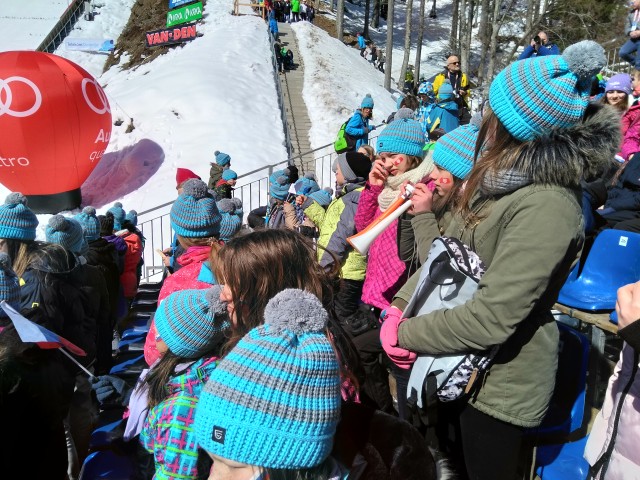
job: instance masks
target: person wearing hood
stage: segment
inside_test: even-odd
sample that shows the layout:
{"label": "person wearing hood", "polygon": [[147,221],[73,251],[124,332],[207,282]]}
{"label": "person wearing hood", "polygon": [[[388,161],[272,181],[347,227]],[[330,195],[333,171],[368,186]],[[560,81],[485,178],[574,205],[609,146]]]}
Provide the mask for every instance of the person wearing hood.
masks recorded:
{"label": "person wearing hood", "polygon": [[361,297],[366,268],[366,258],[355,251],[347,241],[348,237],[356,233],[355,217],[361,192],[372,166],[370,159],[365,154],[354,152],[348,152],[338,155],[333,166],[336,177],[336,198],[332,200],[321,190],[305,196],[301,200],[305,215],[309,217],[319,230],[318,245],[318,260],[324,269],[335,263],[340,263],[341,280],[339,289],[335,296],[334,303],[335,312],[344,327],[349,329],[348,320],[356,311]]}
{"label": "person wearing hood", "polygon": [[[620,133],[617,115],[609,106],[589,105],[590,80],[606,63],[604,48],[592,41],[582,41],[567,48],[562,56],[548,56],[514,62],[495,76],[489,92],[489,108],[485,111],[476,146],[476,158],[458,206],[445,234],[460,240],[477,254],[487,267],[472,298],[456,308],[436,311],[404,319],[402,313],[416,289],[421,270],[415,273],[400,290],[387,310],[380,332],[381,342],[390,359],[408,369],[417,354],[454,354],[485,350],[499,345],[498,353],[484,376],[473,383],[470,392],[451,421],[458,422],[464,462],[469,477],[481,480],[514,479],[521,453],[526,457],[524,439],[527,429],[538,427],[547,413],[554,388],[559,346],[559,331],[551,311],[561,288],[580,256],[585,236],[580,200],[582,177],[598,173],[615,153],[619,145]],[[431,239],[439,236],[438,224],[434,218],[420,229],[420,234]]]}
{"label": "person wearing hood", "polygon": [[442,128],[447,134],[457,128],[460,124],[458,111],[459,107],[456,102],[451,84],[447,80],[440,88],[436,96],[436,102],[429,111],[425,124],[427,134],[437,128]]}

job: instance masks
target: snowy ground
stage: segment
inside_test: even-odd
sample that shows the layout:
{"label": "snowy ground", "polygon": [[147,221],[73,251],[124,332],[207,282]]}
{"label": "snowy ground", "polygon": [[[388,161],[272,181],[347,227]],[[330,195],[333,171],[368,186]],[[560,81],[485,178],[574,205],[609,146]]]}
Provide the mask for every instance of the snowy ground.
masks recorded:
{"label": "snowy ground", "polygon": [[[100,214],[116,201],[121,201],[126,209],[146,210],[175,199],[175,172],[178,167],[191,169],[206,181],[215,149],[231,154],[233,168],[239,175],[287,159],[266,25],[260,18],[248,15],[231,16],[233,0],[216,0],[207,2],[204,19],[198,30],[203,36],[134,70],[123,71],[116,65],[103,74],[105,55],[68,51],[63,44],[55,53],[79,64],[96,77],[107,93],[114,121],[121,119],[124,124],[113,129],[107,153],[82,186],[83,205],[94,205]],[[293,25],[305,63],[305,83],[303,95],[312,123],[310,134],[311,144],[315,147],[332,142],[338,127],[358,106],[363,96],[369,92],[375,100],[375,123],[379,123],[395,110],[396,93],[383,89],[384,76],[359,56],[358,50],[344,45],[307,22]],[[93,23],[81,19],[69,37],[116,39],[127,21],[134,0],[104,0]],[[442,65],[428,60],[442,55],[442,44],[447,32],[445,15],[439,15],[436,25],[431,18],[423,54],[425,75],[436,73]],[[5,28],[5,23],[13,25],[15,42],[8,49],[4,43],[0,50],[35,48],[36,42],[25,26],[35,14],[36,2],[28,15],[19,18],[17,13],[0,18],[0,28]],[[49,18],[52,26],[64,9],[57,1],[37,1],[38,16]],[[400,68],[404,31],[399,27],[395,40],[396,59],[393,70]],[[347,20],[347,29],[359,30],[362,21],[358,8],[349,7],[355,14]],[[384,26],[379,33],[371,32],[375,42],[384,44]],[[40,215],[40,239],[49,215]],[[398,28],[404,5],[400,4],[395,16]],[[131,133],[124,133],[131,118],[135,127]],[[0,199],[9,191],[0,186]],[[24,32],[23,43],[18,42],[20,32]],[[16,3],[11,0],[0,0],[1,4]]]}

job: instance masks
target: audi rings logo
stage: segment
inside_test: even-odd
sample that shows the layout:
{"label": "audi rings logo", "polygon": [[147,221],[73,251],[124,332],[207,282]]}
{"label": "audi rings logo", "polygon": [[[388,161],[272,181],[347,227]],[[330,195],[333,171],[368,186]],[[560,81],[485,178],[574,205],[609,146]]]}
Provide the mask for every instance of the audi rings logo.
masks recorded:
{"label": "audi rings logo", "polygon": [[[83,96],[87,104],[95,113],[99,114],[110,113],[110,109],[108,103],[106,95],[102,89],[97,83],[94,79],[84,78],[82,81],[82,90]],[[92,83],[102,104],[102,108],[98,108],[92,101],[89,97],[87,93],[87,85]]]}
{"label": "audi rings logo", "polygon": [[[20,76],[12,76],[5,79],[0,79],[0,116],[6,114],[15,117],[26,117],[36,113],[42,104],[42,95],[35,83],[28,79]],[[13,94],[11,87],[11,83],[23,83],[32,89],[34,93],[34,102],[32,106],[25,110],[15,110],[12,108]]]}

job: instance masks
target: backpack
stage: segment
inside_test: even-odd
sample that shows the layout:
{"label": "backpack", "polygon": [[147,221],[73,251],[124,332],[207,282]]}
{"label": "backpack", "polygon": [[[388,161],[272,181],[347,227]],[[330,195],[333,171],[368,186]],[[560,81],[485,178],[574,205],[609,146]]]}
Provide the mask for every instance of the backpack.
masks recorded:
{"label": "backpack", "polygon": [[343,153],[349,151],[354,151],[356,147],[356,141],[353,137],[346,133],[345,129],[352,117],[351,117],[342,124],[338,132],[337,137],[334,143],[334,148],[337,154]]}
{"label": "backpack", "polygon": [[[483,263],[476,253],[459,240],[452,237],[438,237],[433,242],[427,259],[422,268],[418,285],[403,314],[403,318],[413,317],[444,308],[451,308],[466,303],[475,293],[479,281],[486,269]],[[469,394],[476,380],[489,368],[499,346],[494,346],[484,351],[473,351],[465,354],[445,355],[419,355],[412,368],[407,391],[409,404],[422,408],[434,402],[436,398],[446,403]]]}

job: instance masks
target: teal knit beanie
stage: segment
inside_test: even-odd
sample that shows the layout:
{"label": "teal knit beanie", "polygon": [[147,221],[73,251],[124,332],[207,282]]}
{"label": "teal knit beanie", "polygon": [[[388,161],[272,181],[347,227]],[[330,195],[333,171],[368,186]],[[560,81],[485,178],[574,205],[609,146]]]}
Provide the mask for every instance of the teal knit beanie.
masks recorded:
{"label": "teal knit beanie", "polygon": [[114,230],[118,231],[122,229],[122,224],[126,217],[126,213],[121,202],[117,202],[111,207],[107,211],[112,213],[114,217]]}
{"label": "teal knit beanie", "polygon": [[5,239],[30,240],[35,240],[36,234],[36,228],[39,222],[36,216],[27,206],[27,199],[21,192],[14,192],[7,196],[4,204],[0,206],[0,238]]}
{"label": "teal knit beanie", "polygon": [[100,236],[100,223],[97,217],[95,208],[91,206],[87,206],[82,211],[74,217],[80,224],[83,230],[85,239],[89,242],[97,240]]}
{"label": "teal knit beanie", "polygon": [[361,104],[361,108],[369,108],[373,109],[374,107],[374,103],[373,99],[370,94],[366,94],[366,96],[362,99]]}
{"label": "teal knit beanie", "polygon": [[411,119],[400,119],[392,122],[381,132],[376,141],[376,149],[378,154],[386,152],[397,154],[404,154],[422,158],[423,148],[425,144],[425,137],[419,122]]}
{"label": "teal knit beanie", "polygon": [[444,81],[446,82],[442,84],[438,90],[437,97],[438,100],[449,100],[453,98],[453,89],[451,83],[448,81]]}
{"label": "teal knit beanie", "polygon": [[226,243],[241,229],[242,223],[241,217],[238,216],[236,212],[235,202],[231,199],[224,198],[216,203],[221,214],[220,230],[219,239]]}
{"label": "teal knit beanie", "polygon": [[512,137],[522,141],[529,141],[541,136],[555,128],[568,128],[580,122],[589,100],[592,77],[600,71],[606,63],[605,51],[598,43],[588,40],[584,40],[566,48],[562,55],[551,55],[527,59],[514,62],[501,71],[492,82],[489,93],[489,105],[496,116]]}
{"label": "teal knit beanie", "polygon": [[470,123],[459,127],[441,137],[435,145],[433,153],[433,160],[436,165],[448,171],[455,177],[461,179],[465,179],[470,172],[473,165],[476,142],[479,130],[476,124]]}
{"label": "teal knit beanie", "polygon": [[137,211],[135,210],[131,210],[125,215],[125,220],[128,220],[134,227],[137,226],[138,220],[137,215]]}
{"label": "teal knit beanie", "polygon": [[211,289],[180,290],[169,295],[160,304],[154,316],[154,320],[159,337],[164,341],[171,352],[178,356],[186,358],[197,358],[213,349],[225,340],[225,332],[230,326],[226,304],[220,300],[221,285],[214,285]]}
{"label": "teal knit beanie", "polygon": [[325,188],[316,192],[310,194],[309,197],[315,201],[321,206],[326,207],[331,203],[332,199],[333,190],[329,187],[325,187]]}
{"label": "teal knit beanie", "polygon": [[188,179],[183,186],[183,192],[174,203],[170,212],[170,223],[176,234],[184,237],[193,238],[204,238],[216,236],[217,237],[219,233],[221,216],[218,210],[215,199],[208,193],[207,186],[202,180],[196,179]]}
{"label": "teal knit beanie", "polygon": [[311,172],[307,172],[304,176],[298,179],[294,184],[296,194],[301,195],[308,195],[314,192],[317,192],[320,188],[315,179],[315,175]]}
{"label": "teal knit beanie", "polygon": [[67,218],[59,214],[51,217],[48,222],[45,232],[47,242],[59,244],[72,253],[81,254],[85,253],[88,247],[87,242],[84,236],[84,232],[79,222],[73,218]]}
{"label": "teal knit beanie", "polygon": [[231,157],[227,154],[219,151],[215,151],[214,153],[217,165],[224,166],[229,165],[231,161]]}
{"label": "teal knit beanie", "polygon": [[341,399],[339,365],[334,351],[324,331],[328,316],[320,301],[311,293],[295,289],[285,289],[270,300],[264,311],[265,324],[251,330],[220,362],[203,389],[195,414],[195,431],[198,444],[206,451],[220,457],[249,465],[267,468],[290,469],[310,468],[320,464],[330,455],[340,413]]}

